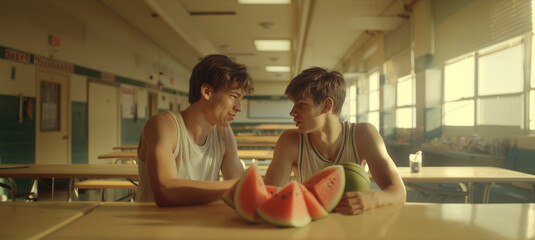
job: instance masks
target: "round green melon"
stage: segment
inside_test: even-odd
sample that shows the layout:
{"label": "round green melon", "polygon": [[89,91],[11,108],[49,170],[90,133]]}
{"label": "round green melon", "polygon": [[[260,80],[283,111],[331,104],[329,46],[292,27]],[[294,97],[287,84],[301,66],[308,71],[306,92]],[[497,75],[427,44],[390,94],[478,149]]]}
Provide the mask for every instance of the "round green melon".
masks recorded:
{"label": "round green melon", "polygon": [[364,168],[356,163],[352,162],[342,163],[342,165],[344,168],[346,182],[345,180],[345,192],[364,191],[369,191],[371,186],[371,182],[369,177]]}

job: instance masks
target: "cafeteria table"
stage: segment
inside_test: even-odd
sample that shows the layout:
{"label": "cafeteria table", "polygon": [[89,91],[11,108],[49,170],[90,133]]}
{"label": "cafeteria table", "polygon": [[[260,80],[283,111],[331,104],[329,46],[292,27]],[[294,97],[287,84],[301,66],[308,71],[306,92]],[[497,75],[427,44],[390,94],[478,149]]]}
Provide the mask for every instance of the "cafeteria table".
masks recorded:
{"label": "cafeteria table", "polygon": [[535,239],[534,226],[535,204],[407,204],[384,207],[353,216],[347,216],[332,212],[325,218],[314,221],[302,228],[281,228],[268,223],[250,224],[244,220],[231,208],[220,201],[204,205],[173,207],[158,207],[153,203],[103,203],[84,216],[52,232],[42,239],[204,239],[362,239],[482,239],[486,240],[501,239]]}
{"label": "cafeteria table", "polygon": [[528,174],[503,168],[493,167],[448,166],[443,166],[441,167],[421,167],[419,172],[415,173],[412,173],[409,167],[398,167],[398,172],[405,183],[423,182],[442,183],[467,183],[467,193],[468,197],[467,202],[471,202],[472,196],[472,183],[486,183],[483,198],[484,203],[488,202],[489,190],[493,183],[526,183],[535,184],[535,175]]}
{"label": "cafeteria table", "polygon": [[[38,164],[0,164],[0,178],[7,178],[10,183],[10,188],[13,197],[16,193],[16,185],[12,178],[27,178],[31,179],[52,178],[69,178],[69,183],[68,200],[70,200],[75,178],[76,179],[83,178],[113,178],[138,179],[138,169],[137,165],[131,164]],[[54,185],[52,185],[52,197],[54,194]],[[11,199],[15,202],[15,197]]]}

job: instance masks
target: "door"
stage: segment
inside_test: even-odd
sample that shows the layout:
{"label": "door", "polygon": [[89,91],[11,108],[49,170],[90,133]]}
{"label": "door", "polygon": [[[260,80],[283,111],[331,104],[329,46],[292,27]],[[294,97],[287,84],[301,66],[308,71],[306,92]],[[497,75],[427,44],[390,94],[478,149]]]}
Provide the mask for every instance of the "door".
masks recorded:
{"label": "door", "polygon": [[41,69],[37,69],[36,104],[36,164],[67,164],[71,163],[70,156],[70,76]]}
{"label": "door", "polygon": [[88,81],[88,160],[89,164],[100,164],[113,163],[113,160],[98,159],[98,155],[108,153],[113,151],[112,148],[120,144],[119,137],[120,132],[119,115],[120,114],[118,102],[119,86],[96,82],[92,81]]}
{"label": "door", "polygon": [[158,94],[153,92],[148,92],[148,111],[149,115],[147,118],[147,119],[154,115],[158,114]]}

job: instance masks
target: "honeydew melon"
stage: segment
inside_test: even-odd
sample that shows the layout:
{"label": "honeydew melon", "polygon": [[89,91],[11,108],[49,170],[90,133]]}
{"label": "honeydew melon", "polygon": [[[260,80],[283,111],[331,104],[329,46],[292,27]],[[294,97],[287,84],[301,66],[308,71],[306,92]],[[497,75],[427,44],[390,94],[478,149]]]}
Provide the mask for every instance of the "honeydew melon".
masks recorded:
{"label": "honeydew melon", "polygon": [[346,179],[345,192],[360,191],[369,191],[371,186],[371,182],[369,177],[364,168],[356,163],[352,162],[348,162],[341,165],[344,167],[345,177]]}
{"label": "honeydew melon", "polygon": [[314,175],[306,181],[305,181],[304,185],[309,191],[313,193],[316,198],[325,209],[327,212],[331,212],[338,204],[344,192],[345,186],[345,175],[343,166],[339,165],[332,165],[321,170]]}
{"label": "honeydew melon", "polygon": [[311,218],[308,212],[307,207],[303,193],[300,188],[298,183],[296,181],[292,181],[278,191],[274,196],[259,206],[256,212],[266,221],[278,226],[289,227],[301,227],[306,225],[311,222]]}

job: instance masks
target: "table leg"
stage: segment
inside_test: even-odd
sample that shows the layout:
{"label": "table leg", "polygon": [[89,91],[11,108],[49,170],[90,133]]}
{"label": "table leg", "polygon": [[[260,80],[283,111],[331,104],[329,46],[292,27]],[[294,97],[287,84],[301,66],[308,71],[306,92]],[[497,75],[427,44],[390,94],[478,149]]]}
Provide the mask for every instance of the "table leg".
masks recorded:
{"label": "table leg", "polygon": [[468,203],[472,203],[473,199],[473,195],[472,182],[468,182],[467,189],[467,201]]}
{"label": "table leg", "polygon": [[74,179],[72,178],[69,179],[69,184],[67,194],[67,198],[68,202],[71,202],[72,201],[71,197],[72,199],[71,195],[71,191],[75,191],[73,189],[74,184],[73,183]]}
{"label": "table leg", "polygon": [[17,188],[16,183],[13,178],[8,178],[8,180],[10,183],[11,197],[13,202],[15,202],[16,198],[16,196]]}
{"label": "table leg", "polygon": [[52,201],[54,200],[54,196],[55,182],[55,178],[53,177],[50,179],[52,180],[51,187],[51,195]]}
{"label": "table leg", "polygon": [[482,202],[484,203],[488,203],[490,197],[491,187],[496,183],[492,182],[490,183],[486,183],[485,186],[483,194],[483,197]]}

